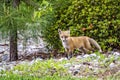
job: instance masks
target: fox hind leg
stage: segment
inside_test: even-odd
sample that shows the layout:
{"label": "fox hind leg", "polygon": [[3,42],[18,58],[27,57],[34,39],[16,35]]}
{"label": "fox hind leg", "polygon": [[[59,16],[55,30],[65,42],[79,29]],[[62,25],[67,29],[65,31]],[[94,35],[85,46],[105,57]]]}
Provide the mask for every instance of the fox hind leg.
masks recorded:
{"label": "fox hind leg", "polygon": [[85,54],[86,54],[91,51],[83,47],[78,48],[81,50],[82,50],[82,55]]}

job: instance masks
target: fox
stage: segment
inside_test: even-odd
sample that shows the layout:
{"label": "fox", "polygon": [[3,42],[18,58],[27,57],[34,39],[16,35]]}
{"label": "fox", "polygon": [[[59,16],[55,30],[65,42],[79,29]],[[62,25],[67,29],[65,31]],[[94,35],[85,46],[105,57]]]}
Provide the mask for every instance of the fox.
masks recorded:
{"label": "fox", "polygon": [[102,52],[102,50],[100,46],[94,39],[87,36],[80,36],[76,37],[78,36],[72,37],[70,35],[70,30],[63,31],[60,29],[58,29],[59,36],[62,42],[62,44],[67,54],[67,58],[69,59],[72,58],[72,54],[75,49],[79,49],[80,50],[85,54],[89,52],[90,51],[94,51],[93,47],[92,46],[96,47],[99,51],[100,52]]}

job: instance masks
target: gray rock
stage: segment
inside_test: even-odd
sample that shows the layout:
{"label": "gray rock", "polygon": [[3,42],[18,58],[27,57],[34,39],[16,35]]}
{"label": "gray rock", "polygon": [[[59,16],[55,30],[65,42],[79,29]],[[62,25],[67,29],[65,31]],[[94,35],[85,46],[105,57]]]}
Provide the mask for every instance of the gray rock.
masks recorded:
{"label": "gray rock", "polygon": [[29,62],[26,60],[25,61],[21,61],[17,64],[23,64],[24,66],[24,64],[28,65]]}
{"label": "gray rock", "polygon": [[63,66],[65,67],[69,67],[73,64],[70,63],[68,63]]}
{"label": "gray rock", "polygon": [[109,66],[111,68],[113,68],[117,65],[115,63],[111,63]]}
{"label": "gray rock", "polygon": [[34,63],[39,62],[43,60],[42,58],[35,58],[37,59],[33,59],[30,63],[29,61],[29,65],[33,65]]}
{"label": "gray rock", "polygon": [[72,72],[71,73],[74,71],[74,67],[72,66],[70,67],[68,72]]}
{"label": "gray rock", "polygon": [[83,57],[83,58],[87,58],[91,56],[87,54],[86,53]]}
{"label": "gray rock", "polygon": [[120,53],[119,52],[114,52],[113,54],[116,61],[120,56]]}
{"label": "gray rock", "polygon": [[9,61],[9,54],[3,54],[2,57],[2,61]]}
{"label": "gray rock", "polygon": [[19,72],[20,71],[16,70],[12,72],[15,74],[18,74]]}
{"label": "gray rock", "polygon": [[3,71],[4,71],[6,70],[2,67],[0,67],[0,72]]}
{"label": "gray rock", "polygon": [[91,70],[95,68],[92,66],[88,66],[90,70],[91,68]]}
{"label": "gray rock", "polygon": [[74,71],[68,70],[68,73],[72,74],[73,72]]}
{"label": "gray rock", "polygon": [[84,58],[83,57],[79,55],[75,58],[80,59]]}
{"label": "gray rock", "polygon": [[78,74],[80,71],[81,70],[75,70],[73,73],[74,76]]}
{"label": "gray rock", "polygon": [[93,60],[91,63],[94,67],[98,67],[99,65],[99,64],[98,60]]}
{"label": "gray rock", "polygon": [[120,56],[120,53],[118,52],[114,52],[113,55],[118,56]]}
{"label": "gray rock", "polygon": [[9,65],[5,65],[4,68],[6,70],[13,70],[14,65],[10,64]]}
{"label": "gray rock", "polygon": [[96,57],[98,56],[94,53],[89,55],[91,56],[89,57]]}
{"label": "gray rock", "polygon": [[103,63],[106,63],[110,61],[110,58],[105,58],[103,61]]}
{"label": "gray rock", "polygon": [[79,70],[82,65],[83,64],[77,64],[79,65],[74,65],[74,69]]}
{"label": "gray rock", "polygon": [[93,69],[94,74],[98,74],[99,72],[99,68],[94,68],[94,71]]}
{"label": "gray rock", "polygon": [[97,59],[100,59],[100,56],[97,56]]}
{"label": "gray rock", "polygon": [[69,60],[66,58],[61,58],[59,59],[58,60],[58,61]]}

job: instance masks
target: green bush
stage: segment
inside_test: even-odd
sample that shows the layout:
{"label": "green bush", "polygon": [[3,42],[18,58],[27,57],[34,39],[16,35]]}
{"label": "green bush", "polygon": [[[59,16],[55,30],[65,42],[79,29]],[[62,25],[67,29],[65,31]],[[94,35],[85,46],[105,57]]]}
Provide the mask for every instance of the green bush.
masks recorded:
{"label": "green bush", "polygon": [[43,35],[45,35],[45,41],[46,39],[48,43],[54,47],[52,48],[61,48],[61,43],[58,34],[58,28],[63,29],[61,30],[66,30],[70,28],[71,34],[71,36],[79,36],[83,35],[91,37],[95,39],[101,46],[103,50],[112,48],[120,48],[120,5],[120,1],[118,0],[66,0],[68,1],[60,0],[55,0],[54,4],[52,4],[53,9],[54,13],[53,18],[54,16],[54,21],[51,26],[44,28],[45,32],[44,30]]}

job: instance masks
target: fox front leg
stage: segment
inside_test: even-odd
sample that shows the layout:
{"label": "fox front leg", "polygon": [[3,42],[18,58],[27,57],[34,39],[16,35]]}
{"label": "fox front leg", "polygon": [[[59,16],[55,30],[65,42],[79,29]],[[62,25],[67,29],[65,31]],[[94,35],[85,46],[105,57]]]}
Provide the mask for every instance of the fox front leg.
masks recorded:
{"label": "fox front leg", "polygon": [[65,48],[65,53],[67,58],[70,60],[71,57],[72,59],[72,53],[73,51],[67,48]]}
{"label": "fox front leg", "polygon": [[69,59],[73,57],[73,50],[69,50],[68,55],[68,59]]}
{"label": "fox front leg", "polygon": [[67,53],[67,57],[69,61],[71,57],[70,58],[70,53],[68,49]]}
{"label": "fox front leg", "polygon": [[69,51],[66,47],[65,50],[65,57],[69,58],[68,57],[69,55]]}
{"label": "fox front leg", "polygon": [[66,49],[66,55],[67,53],[66,57],[70,60],[71,56],[71,51],[68,49]]}

